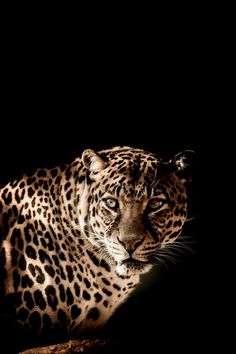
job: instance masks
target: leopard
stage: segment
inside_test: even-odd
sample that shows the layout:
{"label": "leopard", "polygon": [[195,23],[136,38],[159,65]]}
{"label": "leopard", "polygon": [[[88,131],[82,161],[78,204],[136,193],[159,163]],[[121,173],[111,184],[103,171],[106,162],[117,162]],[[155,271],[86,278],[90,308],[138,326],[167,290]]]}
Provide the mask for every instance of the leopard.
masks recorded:
{"label": "leopard", "polygon": [[180,236],[187,218],[188,208],[188,179],[184,177],[182,172],[186,169],[186,150],[169,159],[164,159],[155,153],[128,146],[116,146],[111,148],[98,151],[87,149],[70,163],[50,168],[39,168],[30,175],[24,174],[19,178],[12,180],[0,190],[0,312],[2,327],[10,331],[13,343],[19,343],[23,346],[38,338],[74,338],[97,330],[105,325],[113,314],[127,299],[140,282],[141,275],[148,272],[157,264],[162,252]]}

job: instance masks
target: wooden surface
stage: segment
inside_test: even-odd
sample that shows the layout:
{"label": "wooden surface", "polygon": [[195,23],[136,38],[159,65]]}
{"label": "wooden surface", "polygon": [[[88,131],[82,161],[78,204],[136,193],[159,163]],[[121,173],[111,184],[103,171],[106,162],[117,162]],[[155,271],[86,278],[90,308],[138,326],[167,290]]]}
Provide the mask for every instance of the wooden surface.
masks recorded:
{"label": "wooden surface", "polygon": [[85,339],[81,340],[72,340],[68,342],[54,345],[29,349],[19,353],[20,354],[62,354],[85,353],[111,353],[112,347],[114,348],[115,343],[105,339]]}

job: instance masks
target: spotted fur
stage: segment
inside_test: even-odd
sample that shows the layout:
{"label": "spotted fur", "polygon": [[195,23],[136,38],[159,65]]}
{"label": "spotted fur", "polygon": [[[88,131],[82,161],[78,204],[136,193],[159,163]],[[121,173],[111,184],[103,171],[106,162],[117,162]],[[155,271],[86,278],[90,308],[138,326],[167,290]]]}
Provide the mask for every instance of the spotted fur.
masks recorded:
{"label": "spotted fur", "polygon": [[127,297],[139,282],[139,275],[151,269],[159,253],[168,243],[173,243],[180,234],[186,218],[187,210],[187,189],[185,181],[179,177],[178,171],[183,168],[184,155],[180,154],[168,162],[163,161],[154,154],[129,147],[116,147],[109,150],[104,150],[97,153],[92,150],[87,150],[71,164],[50,169],[38,169],[33,176],[25,176],[6,185],[0,192],[0,262],[1,278],[0,287],[2,321],[7,325],[12,326],[19,337],[50,336],[55,332],[71,335],[93,330],[104,325],[115,310]]}

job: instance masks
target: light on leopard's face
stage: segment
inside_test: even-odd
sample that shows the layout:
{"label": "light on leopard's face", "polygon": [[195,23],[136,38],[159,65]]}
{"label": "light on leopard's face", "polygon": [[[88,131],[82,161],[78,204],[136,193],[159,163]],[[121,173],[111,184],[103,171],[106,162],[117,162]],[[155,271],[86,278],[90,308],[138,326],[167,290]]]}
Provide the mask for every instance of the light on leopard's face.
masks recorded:
{"label": "light on leopard's face", "polygon": [[87,220],[85,230],[90,241],[98,247],[98,254],[112,259],[116,264],[116,270],[119,275],[134,274],[139,274],[148,271],[159,257],[161,252],[166,245],[174,242],[181,232],[187,215],[187,204],[186,189],[180,178],[178,178],[173,172],[160,178],[156,178],[157,173],[154,167],[153,159],[150,161],[152,168],[146,163],[146,169],[142,169],[142,165],[139,160],[139,175],[134,177],[134,169],[131,162],[127,167],[127,161],[119,168],[104,168],[99,172],[90,187],[93,192],[90,196],[90,201],[87,205]]}

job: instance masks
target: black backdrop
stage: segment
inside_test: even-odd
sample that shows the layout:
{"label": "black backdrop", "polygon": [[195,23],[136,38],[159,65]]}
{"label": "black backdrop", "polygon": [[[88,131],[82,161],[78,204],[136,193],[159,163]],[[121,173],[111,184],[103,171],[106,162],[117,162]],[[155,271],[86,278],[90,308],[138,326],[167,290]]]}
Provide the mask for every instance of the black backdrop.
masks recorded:
{"label": "black backdrop", "polygon": [[[127,106],[122,104],[123,115],[114,106],[104,118],[100,107],[93,111],[90,117],[74,103],[75,115],[66,112],[66,107],[63,112],[55,105],[53,114],[38,112],[37,103],[27,115],[28,121],[22,119],[23,113],[23,106],[19,107],[19,111],[14,109],[14,115],[19,117],[17,121],[5,121],[5,126],[1,133],[1,148],[2,154],[0,179],[1,185],[23,172],[30,173],[37,167],[52,167],[62,162],[70,161],[77,156],[86,148],[99,149],[117,145],[127,145],[139,147],[170,157],[174,154],[185,149],[191,149],[196,152],[192,168],[193,180],[191,190],[191,199],[190,216],[198,216],[195,220],[187,224],[184,232],[194,242],[190,245],[194,252],[187,252],[178,255],[179,263],[175,264],[168,263],[168,268],[161,267],[154,272],[149,284],[143,287],[120,308],[106,328],[105,336],[113,336],[118,333],[124,343],[134,343],[138,337],[138,346],[147,346],[150,350],[168,344],[169,347],[184,349],[188,350],[190,343],[201,346],[208,335],[208,324],[211,320],[211,299],[208,299],[210,270],[205,235],[200,227],[201,221],[200,198],[201,140],[194,127],[196,120],[191,116],[183,123],[178,112],[172,112],[172,117],[165,117],[154,108],[151,117],[149,108],[143,107],[142,112],[134,106],[132,116],[125,113]],[[47,113],[48,107],[42,101],[40,109]],[[168,338],[171,331],[171,339]]]}
{"label": "black backdrop", "polygon": [[147,53],[147,60],[143,62],[131,54],[121,61],[117,58],[111,57],[103,62],[102,58],[80,57],[71,46],[63,47],[67,53],[61,56],[59,41],[50,48],[49,43],[38,48],[39,43],[21,43],[16,39],[14,45],[15,51],[5,56],[1,117],[0,140],[1,161],[0,170],[0,186],[24,172],[29,173],[37,167],[50,167],[73,159],[86,148],[99,149],[117,145],[128,145],[143,148],[169,157],[187,148],[196,152],[193,168],[193,182],[191,190],[191,214],[199,217],[187,224],[185,231],[194,241],[192,247],[194,252],[188,252],[178,257],[180,261],[177,265],[170,264],[167,269],[162,267],[156,281],[152,279],[148,286],[129,299],[113,318],[105,331],[110,335],[118,332],[126,343],[138,340],[138,345],[146,345],[151,351],[157,351],[161,347],[191,351],[204,345],[204,341],[209,338],[209,327],[213,322],[212,294],[218,290],[212,280],[213,271],[209,254],[212,236],[205,233],[201,223],[201,201],[202,142],[205,137],[205,124],[211,109],[211,97],[209,93],[209,62],[199,56],[193,56],[194,46],[188,46],[188,60],[178,55],[174,58],[163,57],[158,66],[152,53]]}

